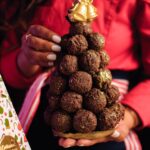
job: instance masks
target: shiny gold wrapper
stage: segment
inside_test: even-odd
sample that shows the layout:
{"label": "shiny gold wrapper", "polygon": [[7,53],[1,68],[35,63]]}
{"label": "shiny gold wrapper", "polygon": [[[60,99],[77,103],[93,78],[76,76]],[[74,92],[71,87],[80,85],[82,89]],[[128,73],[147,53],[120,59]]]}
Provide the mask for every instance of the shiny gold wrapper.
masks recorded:
{"label": "shiny gold wrapper", "polygon": [[71,18],[70,20],[74,22],[90,22],[95,19],[98,15],[97,14],[97,10],[92,4],[93,0],[77,0],[79,1],[74,4],[72,9],[70,9],[69,18]]}
{"label": "shiny gold wrapper", "polygon": [[106,51],[103,50],[101,51],[100,52],[101,64],[99,65],[103,68],[106,67],[109,63],[110,62],[110,58]]}
{"label": "shiny gold wrapper", "polygon": [[54,135],[60,137],[66,138],[79,139],[90,139],[88,140],[92,139],[96,139],[103,138],[110,136],[114,131],[113,129],[111,130],[101,131],[97,131],[90,133],[69,133],[55,132],[54,130]]}
{"label": "shiny gold wrapper", "polygon": [[19,146],[15,139],[11,136],[5,136],[7,135],[3,136],[1,140],[0,141],[0,150],[20,150]]}
{"label": "shiny gold wrapper", "polygon": [[93,77],[94,77],[95,84],[98,88],[103,89],[105,89],[111,84],[112,78],[111,72],[107,69],[100,69],[99,73],[94,75]]}

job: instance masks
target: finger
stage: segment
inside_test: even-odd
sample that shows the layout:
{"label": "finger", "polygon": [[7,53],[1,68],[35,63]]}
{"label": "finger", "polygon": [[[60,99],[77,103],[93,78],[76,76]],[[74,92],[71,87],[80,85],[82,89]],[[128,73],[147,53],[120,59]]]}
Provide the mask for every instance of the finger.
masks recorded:
{"label": "finger", "polygon": [[109,141],[109,139],[107,138],[103,138],[99,139],[91,140],[84,139],[78,140],[76,144],[78,146],[90,146],[95,145],[95,144]]}
{"label": "finger", "polygon": [[65,148],[67,148],[71,147],[76,146],[76,140],[72,139],[65,139],[61,138],[59,141],[59,145]]}
{"label": "finger", "polygon": [[[28,46],[36,50],[38,50],[44,52],[52,51],[56,52],[60,52],[61,51],[61,47],[60,46],[53,43],[40,38],[34,36],[30,34],[31,35],[27,37],[27,36],[26,34],[24,38],[26,38],[26,42]],[[24,43],[25,45],[25,41],[23,38]]]}
{"label": "finger", "polygon": [[64,138],[60,138],[58,142],[59,145],[62,146],[64,142],[65,139]]}
{"label": "finger", "polygon": [[27,58],[31,64],[35,65],[39,65],[45,67],[52,66],[54,65],[54,61],[55,61],[57,57],[56,54],[52,53],[44,53],[37,51],[39,52],[32,50],[34,49],[32,49],[28,47],[23,48],[26,49],[22,52],[24,52],[24,54]]}
{"label": "finger", "polygon": [[29,33],[35,36],[42,38],[46,40],[52,41],[56,43],[60,43],[61,41],[61,37],[52,31],[51,31],[48,29],[40,25],[33,25],[29,28],[28,33]]}

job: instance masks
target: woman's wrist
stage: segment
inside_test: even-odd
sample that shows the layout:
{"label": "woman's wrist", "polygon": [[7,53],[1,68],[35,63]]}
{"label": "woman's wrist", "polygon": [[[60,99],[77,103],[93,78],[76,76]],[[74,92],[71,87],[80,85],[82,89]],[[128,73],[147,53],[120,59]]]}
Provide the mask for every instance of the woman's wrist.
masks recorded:
{"label": "woman's wrist", "polygon": [[138,127],[141,123],[140,119],[136,112],[134,110],[127,106],[125,106],[126,113],[125,111],[126,114],[125,115],[127,114],[128,115],[128,119],[130,120],[128,123],[130,129],[132,129]]}
{"label": "woman's wrist", "polygon": [[33,64],[29,63],[29,59],[28,61],[26,56],[25,58],[25,55],[21,53],[19,53],[17,57],[17,61],[16,59],[18,70],[26,77],[31,77],[35,75],[40,72],[41,72],[41,67],[38,65],[31,65]]}

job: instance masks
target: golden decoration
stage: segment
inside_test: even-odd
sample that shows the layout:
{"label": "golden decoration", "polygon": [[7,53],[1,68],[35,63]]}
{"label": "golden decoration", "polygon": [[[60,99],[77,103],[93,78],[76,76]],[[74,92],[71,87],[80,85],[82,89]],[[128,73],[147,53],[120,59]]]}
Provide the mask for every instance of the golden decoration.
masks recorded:
{"label": "golden decoration", "polygon": [[0,143],[0,150],[20,150],[19,146],[16,140],[14,139],[16,138],[12,138],[14,137],[7,135],[5,135],[1,138]]}
{"label": "golden decoration", "polygon": [[70,14],[68,15],[71,19],[72,21],[76,22],[80,21],[81,22],[90,22],[98,16],[97,14],[97,10],[92,4],[93,0],[78,0],[78,2],[75,2],[72,9],[70,9]]}
{"label": "golden decoration", "polygon": [[110,71],[111,70],[105,69],[100,69],[100,70],[97,74],[93,74],[93,77],[95,81],[96,86],[101,89],[106,89],[109,84],[110,86],[112,79],[112,75]]}

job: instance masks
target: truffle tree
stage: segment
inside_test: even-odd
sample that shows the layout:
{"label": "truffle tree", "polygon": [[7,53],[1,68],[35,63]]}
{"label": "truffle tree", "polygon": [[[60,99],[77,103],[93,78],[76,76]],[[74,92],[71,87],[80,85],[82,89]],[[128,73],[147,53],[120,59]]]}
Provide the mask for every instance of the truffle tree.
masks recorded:
{"label": "truffle tree", "polygon": [[[81,0],[80,2],[76,3],[72,9],[70,9],[67,18],[70,24],[70,28],[69,33],[63,36],[61,44],[62,48],[62,53],[61,58],[57,66],[57,72],[55,72],[49,83],[49,89],[47,94],[48,100],[48,106],[44,114],[45,120],[47,124],[51,126],[51,128],[57,132],[66,133],[70,132],[75,133],[91,133],[94,131],[101,131],[110,130],[114,128],[124,116],[124,109],[122,105],[117,102],[119,96],[119,92],[118,88],[111,84],[112,82],[112,77],[111,72],[107,68],[110,59],[107,53],[104,49],[105,45],[105,38],[101,34],[93,32],[91,27],[91,23],[93,19],[97,16],[96,10],[92,4],[91,0]],[[82,7],[88,6],[86,11],[89,12],[89,7],[92,13],[83,13]]]}

